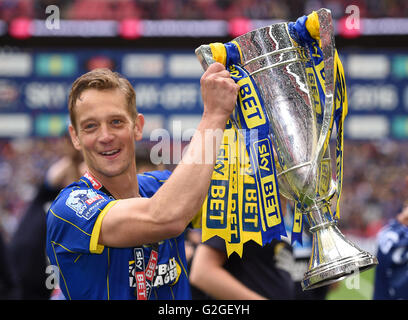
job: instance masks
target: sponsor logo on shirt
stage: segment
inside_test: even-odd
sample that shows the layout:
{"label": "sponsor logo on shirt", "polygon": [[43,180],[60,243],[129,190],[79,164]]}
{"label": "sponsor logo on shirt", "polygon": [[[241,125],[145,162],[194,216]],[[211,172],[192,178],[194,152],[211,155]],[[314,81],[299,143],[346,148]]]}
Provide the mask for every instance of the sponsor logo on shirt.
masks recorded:
{"label": "sponsor logo on shirt", "polygon": [[[158,288],[164,285],[174,285],[178,280],[181,273],[181,269],[174,256],[167,261],[169,262],[165,263],[156,265],[156,270],[153,285],[154,288]],[[135,260],[129,262],[129,287],[136,287],[135,268]]]}
{"label": "sponsor logo on shirt", "polygon": [[102,184],[92,176],[89,172],[85,172],[84,177],[86,177],[92,184],[93,188],[97,189],[98,191],[102,186]]}

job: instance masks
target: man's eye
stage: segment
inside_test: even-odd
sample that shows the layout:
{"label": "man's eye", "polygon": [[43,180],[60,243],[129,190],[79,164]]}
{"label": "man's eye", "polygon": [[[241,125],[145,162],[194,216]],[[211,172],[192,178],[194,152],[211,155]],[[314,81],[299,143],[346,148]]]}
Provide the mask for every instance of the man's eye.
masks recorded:
{"label": "man's eye", "polygon": [[96,124],[92,123],[88,123],[90,124],[86,124],[84,127],[84,130],[91,130],[95,128],[96,126]]}
{"label": "man's eye", "polygon": [[115,125],[121,125],[123,123],[122,120],[118,119],[114,119],[116,120],[112,120],[112,124]]}

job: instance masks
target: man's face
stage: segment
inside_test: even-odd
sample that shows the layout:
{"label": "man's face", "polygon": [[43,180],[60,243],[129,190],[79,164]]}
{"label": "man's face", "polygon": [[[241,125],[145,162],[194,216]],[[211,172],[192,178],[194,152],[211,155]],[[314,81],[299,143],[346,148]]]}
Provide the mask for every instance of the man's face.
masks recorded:
{"label": "man's face", "polygon": [[119,89],[105,90],[87,89],[82,93],[77,101],[73,111],[76,116],[76,131],[71,125],[69,129],[75,149],[81,150],[88,168],[98,176],[113,177],[124,174],[130,170],[135,163],[135,140],[141,140],[144,120],[140,113],[134,121],[131,117],[128,111],[124,94]]}

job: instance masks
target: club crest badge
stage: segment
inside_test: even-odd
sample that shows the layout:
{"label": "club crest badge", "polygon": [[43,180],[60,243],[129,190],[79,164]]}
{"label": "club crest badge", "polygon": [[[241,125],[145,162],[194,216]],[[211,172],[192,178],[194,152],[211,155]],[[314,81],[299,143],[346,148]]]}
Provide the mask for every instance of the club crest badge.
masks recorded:
{"label": "club crest badge", "polygon": [[107,201],[102,196],[92,189],[86,190],[76,190],[72,191],[66,201],[66,205],[70,208],[75,211],[78,216],[84,218],[88,220],[97,212],[97,208],[100,201]]}

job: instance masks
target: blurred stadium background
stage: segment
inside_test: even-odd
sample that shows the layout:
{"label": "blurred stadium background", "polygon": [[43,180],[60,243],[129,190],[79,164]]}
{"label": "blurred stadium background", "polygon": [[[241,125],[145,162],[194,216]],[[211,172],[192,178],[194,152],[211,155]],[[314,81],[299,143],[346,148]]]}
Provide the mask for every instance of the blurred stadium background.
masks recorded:
{"label": "blurred stadium background", "polygon": [[[0,0],[0,229],[6,240],[10,238],[49,166],[64,153],[62,140],[67,128],[67,97],[72,81],[81,74],[96,67],[108,67],[125,75],[136,88],[138,109],[146,115],[145,142],[149,146],[151,132],[157,128],[167,128],[174,138],[181,140],[183,130],[194,127],[202,111],[199,82],[202,71],[193,50],[203,43],[225,42],[252,29],[281,21],[295,21],[298,17],[323,7],[331,9],[335,20],[336,42],[346,73],[349,107],[349,112],[345,125],[344,176],[340,229],[361,247],[374,253],[376,249],[375,237],[380,227],[399,212],[407,197],[406,176],[408,159],[408,2],[401,0],[298,0],[276,1],[247,0],[26,0]],[[328,298],[341,299],[371,299],[372,273],[366,276],[364,292],[352,294],[350,290],[334,291]],[[356,20],[349,20],[352,14],[358,14]],[[182,121],[174,125],[174,119]]]}

